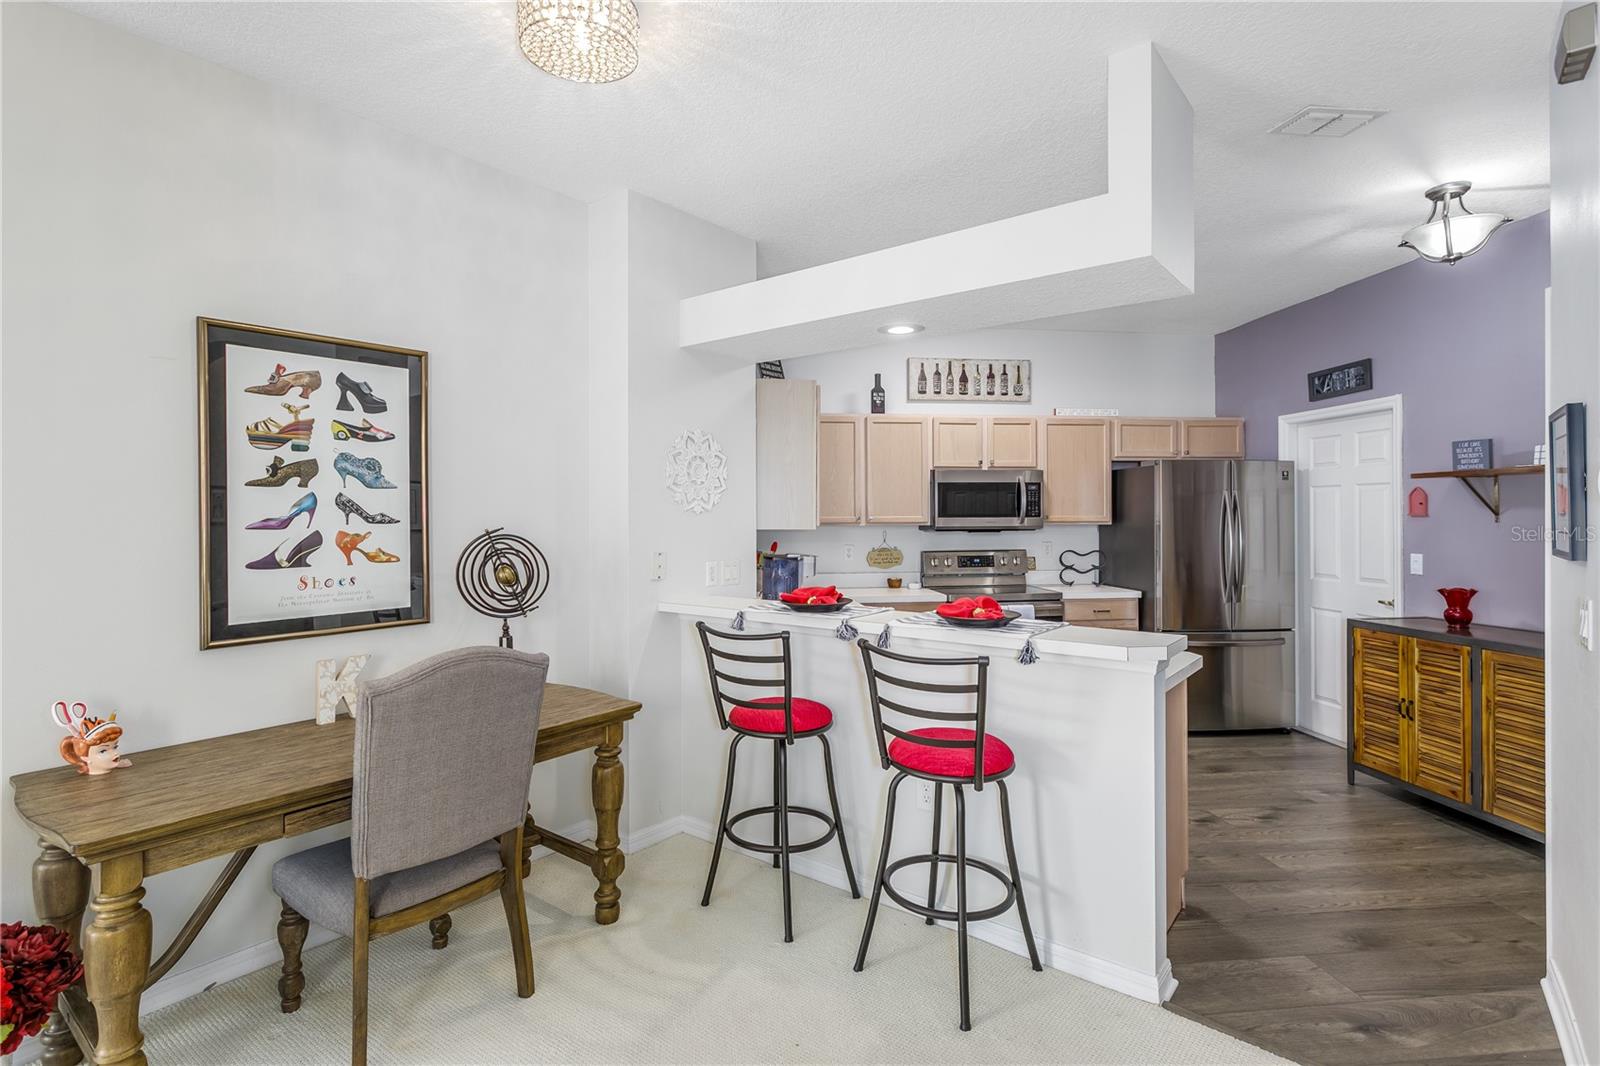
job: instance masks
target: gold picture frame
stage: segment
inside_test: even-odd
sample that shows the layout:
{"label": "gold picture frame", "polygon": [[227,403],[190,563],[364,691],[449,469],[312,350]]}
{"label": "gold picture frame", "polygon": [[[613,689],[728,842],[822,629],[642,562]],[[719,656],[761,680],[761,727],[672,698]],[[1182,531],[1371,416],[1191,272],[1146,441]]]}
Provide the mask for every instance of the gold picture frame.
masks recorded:
{"label": "gold picture frame", "polygon": [[[427,623],[432,616],[428,508],[428,388],[426,351],[200,316],[196,318],[200,541],[200,648],[205,649]],[[384,397],[404,391],[403,410],[392,409]],[[252,462],[270,454],[266,475]],[[281,422],[275,408],[287,409],[290,422]],[[384,465],[404,478],[389,482]],[[370,421],[378,413],[390,430]],[[402,517],[387,514],[404,503]]]}

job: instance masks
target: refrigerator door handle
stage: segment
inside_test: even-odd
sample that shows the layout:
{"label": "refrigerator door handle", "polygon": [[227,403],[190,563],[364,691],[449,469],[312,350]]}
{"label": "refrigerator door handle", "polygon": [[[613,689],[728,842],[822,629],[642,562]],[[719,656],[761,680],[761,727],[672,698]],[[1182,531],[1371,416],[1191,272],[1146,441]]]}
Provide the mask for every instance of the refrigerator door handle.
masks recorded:
{"label": "refrigerator door handle", "polygon": [[1233,601],[1240,604],[1243,599],[1243,587],[1246,553],[1245,531],[1242,520],[1237,489],[1231,491],[1231,499],[1234,553],[1233,576]]}
{"label": "refrigerator door handle", "polygon": [[1233,538],[1228,493],[1224,488],[1221,495],[1219,542],[1221,586],[1224,604],[1233,602],[1233,581],[1231,567],[1233,552]]}
{"label": "refrigerator door handle", "polygon": [[1191,639],[1187,641],[1187,648],[1265,647],[1282,646],[1287,642],[1287,638],[1283,636],[1260,639],[1235,639],[1199,640]]}

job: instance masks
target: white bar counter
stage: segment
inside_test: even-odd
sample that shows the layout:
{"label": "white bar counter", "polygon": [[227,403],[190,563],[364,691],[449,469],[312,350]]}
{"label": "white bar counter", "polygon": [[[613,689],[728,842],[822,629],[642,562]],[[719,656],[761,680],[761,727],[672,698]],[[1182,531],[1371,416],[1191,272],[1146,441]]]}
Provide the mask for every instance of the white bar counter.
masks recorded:
{"label": "white bar counter", "polygon": [[[1068,626],[1034,637],[1035,663],[1017,661],[1026,637],[1015,633],[896,624],[897,613],[888,608],[849,619],[863,637],[875,640],[887,624],[891,650],[926,656],[986,655],[990,658],[988,728],[1017,754],[1017,770],[1008,778],[1017,851],[1034,933],[1045,964],[1147,1001],[1162,1002],[1176,989],[1167,955],[1167,692],[1200,665],[1180,636]],[[695,620],[723,629],[743,610],[746,633],[791,631],[795,695],[825,702],[834,713],[831,741],[847,843],[865,898],[877,864],[887,785],[894,774],[879,763],[860,648],[835,636],[840,617],[757,610],[751,597],[678,596],[660,604],[660,612],[681,616],[681,706],[685,829],[708,840],[714,837],[728,742],[717,725]],[[996,793],[989,787],[968,796],[968,854],[1005,866]],[[900,787],[891,859],[930,850],[931,811],[920,806],[916,778]],[[734,811],[772,802],[772,759],[764,744],[742,744],[734,794]],[[789,758],[791,804],[827,809],[820,744],[797,740]],[[792,871],[842,889],[846,884],[838,848],[832,843],[793,858]],[[1026,953],[1014,907],[996,919],[969,925],[971,934],[1019,954]],[[1000,887],[979,871],[968,878],[969,903],[975,910],[999,900]],[[915,899],[926,891],[926,867],[912,867],[895,884]],[[809,840],[821,831],[811,818],[793,816],[790,839]],[[953,808],[946,788],[943,851],[953,851]],[[953,874],[941,875],[938,906],[954,908]],[[795,913],[796,937],[818,916]],[[868,965],[895,966],[894,959],[869,954]],[[765,840],[756,819],[740,829]],[[850,979],[850,959],[840,959],[841,981]],[[780,920],[774,885],[774,922]]]}

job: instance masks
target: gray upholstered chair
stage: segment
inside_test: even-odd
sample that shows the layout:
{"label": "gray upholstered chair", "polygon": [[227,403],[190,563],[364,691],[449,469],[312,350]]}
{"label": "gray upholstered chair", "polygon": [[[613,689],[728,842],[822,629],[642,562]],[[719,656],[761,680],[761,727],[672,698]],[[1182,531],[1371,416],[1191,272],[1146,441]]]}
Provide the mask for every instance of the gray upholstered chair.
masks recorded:
{"label": "gray upholstered chair", "polygon": [[279,987],[283,1012],[298,1010],[304,982],[299,959],[310,920],[353,939],[352,1063],[366,1062],[368,947],[370,939],[429,921],[436,947],[444,946],[450,911],[498,890],[510,928],[518,996],[529,997],[535,989],[521,874],[523,825],[549,657],[483,646],[447,652],[362,686],[356,708],[351,837],[286,857],[273,866],[271,887],[284,903],[278,933],[285,961]]}

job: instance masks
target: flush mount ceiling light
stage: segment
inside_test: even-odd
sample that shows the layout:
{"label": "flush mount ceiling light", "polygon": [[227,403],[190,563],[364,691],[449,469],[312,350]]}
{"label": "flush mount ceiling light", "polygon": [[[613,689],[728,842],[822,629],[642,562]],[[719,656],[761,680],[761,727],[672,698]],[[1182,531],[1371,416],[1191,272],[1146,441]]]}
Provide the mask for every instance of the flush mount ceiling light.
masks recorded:
{"label": "flush mount ceiling light", "polygon": [[517,0],[517,20],[519,44],[526,57],[538,68],[558,77],[582,83],[606,83],[621,80],[636,69],[638,58],[638,14],[633,0]]}
{"label": "flush mount ceiling light", "polygon": [[1498,214],[1476,214],[1467,209],[1462,198],[1472,187],[1468,181],[1455,181],[1441,184],[1427,190],[1425,195],[1434,205],[1427,221],[1406,232],[1399,246],[1410,248],[1426,261],[1453,264],[1483,248],[1493,233],[1512,219]]}
{"label": "flush mount ceiling light", "polygon": [[879,327],[878,332],[895,336],[908,335],[923,331],[924,326],[917,324],[892,324]]}

